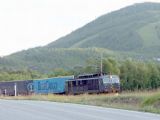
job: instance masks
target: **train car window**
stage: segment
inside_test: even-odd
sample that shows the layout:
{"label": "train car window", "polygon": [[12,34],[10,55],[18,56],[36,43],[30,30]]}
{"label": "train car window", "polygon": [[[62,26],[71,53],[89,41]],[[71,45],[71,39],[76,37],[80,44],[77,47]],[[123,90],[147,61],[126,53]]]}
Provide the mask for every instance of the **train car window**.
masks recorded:
{"label": "train car window", "polygon": [[112,83],[119,83],[119,78],[120,77],[116,76],[112,78]]}
{"label": "train car window", "polygon": [[119,77],[115,75],[109,76],[111,75],[107,75],[103,76],[103,83],[119,83],[120,81],[119,82]]}
{"label": "train car window", "polygon": [[103,76],[103,83],[110,83],[109,78],[107,76]]}

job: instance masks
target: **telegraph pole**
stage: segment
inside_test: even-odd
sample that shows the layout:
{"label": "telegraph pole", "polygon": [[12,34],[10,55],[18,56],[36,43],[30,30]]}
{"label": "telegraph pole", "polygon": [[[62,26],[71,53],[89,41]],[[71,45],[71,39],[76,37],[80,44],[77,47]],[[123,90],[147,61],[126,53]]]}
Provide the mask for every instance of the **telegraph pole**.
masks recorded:
{"label": "telegraph pole", "polygon": [[103,59],[102,61],[103,57],[103,53],[101,53],[101,76],[103,73]]}

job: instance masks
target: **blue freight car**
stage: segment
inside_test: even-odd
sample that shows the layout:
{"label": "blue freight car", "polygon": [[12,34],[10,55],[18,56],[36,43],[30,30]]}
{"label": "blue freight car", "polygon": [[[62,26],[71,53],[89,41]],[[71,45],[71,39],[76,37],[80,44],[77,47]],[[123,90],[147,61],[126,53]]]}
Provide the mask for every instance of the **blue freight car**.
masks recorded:
{"label": "blue freight car", "polygon": [[72,79],[75,77],[73,76],[64,76],[62,77],[48,78],[49,79],[34,80],[33,83],[33,90],[35,94],[42,94],[55,93],[53,94],[60,93],[65,93],[65,82],[70,79]]}

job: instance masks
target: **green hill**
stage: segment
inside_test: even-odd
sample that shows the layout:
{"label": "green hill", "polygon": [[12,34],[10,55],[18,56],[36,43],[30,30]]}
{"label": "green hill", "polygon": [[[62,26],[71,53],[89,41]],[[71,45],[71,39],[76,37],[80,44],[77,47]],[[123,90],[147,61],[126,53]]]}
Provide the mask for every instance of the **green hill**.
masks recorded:
{"label": "green hill", "polygon": [[132,6],[127,7],[111,13],[104,15],[89,23],[83,27],[62,38],[61,38],[54,42],[48,45],[48,47],[57,48],[82,48],[95,47],[106,48],[115,51],[139,51],[139,50],[144,52],[145,54],[145,50],[151,48],[160,48],[160,4],[156,3],[142,3],[140,4],[136,4]]}
{"label": "green hill", "polygon": [[142,3],[140,4],[136,4],[104,15],[98,18],[82,27],[67,35],[43,47],[39,47],[16,53],[6,57],[0,58],[0,69],[32,69],[40,71],[45,72],[49,71],[55,68],[61,68],[70,69],[76,66],[84,65],[87,59],[93,58],[98,59],[102,50],[103,50],[104,56],[110,57],[123,58],[132,57],[138,59],[159,58],[160,54],[160,3]]}
{"label": "green hill", "polygon": [[26,69],[37,70],[43,72],[48,72],[57,68],[72,69],[75,67],[85,65],[86,61],[90,59],[95,59],[100,60],[100,54],[102,50],[104,51],[105,55],[105,56],[109,56],[111,57],[116,56],[114,52],[105,49],[89,48],[81,49],[83,48],[48,48],[38,47],[40,48],[35,48],[24,51],[10,55],[0,59],[0,69],[6,69],[17,70]]}

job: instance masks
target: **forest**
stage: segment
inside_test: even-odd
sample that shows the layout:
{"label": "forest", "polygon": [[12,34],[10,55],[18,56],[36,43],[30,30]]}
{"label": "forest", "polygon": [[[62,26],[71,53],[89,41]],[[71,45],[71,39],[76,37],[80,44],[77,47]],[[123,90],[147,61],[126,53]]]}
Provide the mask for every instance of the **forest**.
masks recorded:
{"label": "forest", "polygon": [[[122,90],[132,90],[130,91],[139,90],[147,90],[158,89],[160,86],[160,64],[158,63],[147,61],[142,61],[127,59],[129,60],[120,61],[110,58],[104,58],[102,62],[103,64],[103,73],[120,75],[119,76],[121,81],[121,86]],[[37,71],[29,70],[14,70],[4,69],[0,71],[0,81],[22,80],[27,80],[38,79],[54,77],[59,76],[75,75],[84,74],[95,73],[100,72],[100,60],[94,59],[88,59],[85,66],[76,66],[70,70],[66,70],[62,68],[55,68],[51,71],[46,73],[42,73]]]}

